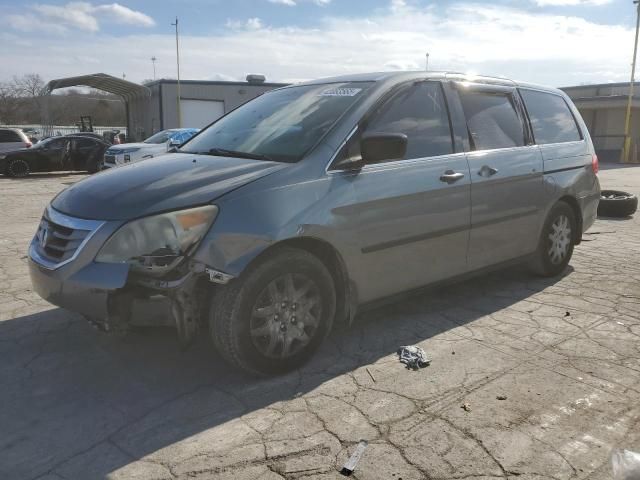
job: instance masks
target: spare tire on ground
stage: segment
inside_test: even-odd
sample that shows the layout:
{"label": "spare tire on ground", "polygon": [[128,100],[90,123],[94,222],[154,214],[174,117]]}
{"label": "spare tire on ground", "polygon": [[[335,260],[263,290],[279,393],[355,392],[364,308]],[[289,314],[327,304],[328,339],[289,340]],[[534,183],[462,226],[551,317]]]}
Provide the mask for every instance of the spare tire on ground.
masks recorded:
{"label": "spare tire on ground", "polygon": [[626,217],[631,215],[636,212],[638,204],[638,199],[636,195],[626,192],[610,190],[601,190],[601,197],[598,208],[598,216],[609,217]]}

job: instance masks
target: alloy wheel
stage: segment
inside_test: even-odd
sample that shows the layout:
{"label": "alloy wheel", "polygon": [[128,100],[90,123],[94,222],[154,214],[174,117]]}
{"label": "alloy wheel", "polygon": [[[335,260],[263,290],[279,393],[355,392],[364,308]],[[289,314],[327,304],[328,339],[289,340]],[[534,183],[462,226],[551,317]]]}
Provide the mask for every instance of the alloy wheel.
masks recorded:
{"label": "alloy wheel", "polygon": [[19,159],[11,162],[8,168],[10,175],[14,177],[21,177],[26,176],[29,172],[29,165],[23,160]]}
{"label": "alloy wheel", "polygon": [[563,261],[569,252],[572,237],[571,224],[569,218],[565,215],[559,215],[551,225],[551,230],[547,237],[550,241],[548,252],[549,258],[552,264],[557,265]]}
{"label": "alloy wheel", "polygon": [[318,328],[322,314],[322,302],[319,289],[315,282],[305,275],[296,273],[288,273],[273,279],[259,295],[252,310],[250,324],[250,333],[254,346],[264,355],[269,358],[285,359],[296,354],[305,348],[312,340]]}

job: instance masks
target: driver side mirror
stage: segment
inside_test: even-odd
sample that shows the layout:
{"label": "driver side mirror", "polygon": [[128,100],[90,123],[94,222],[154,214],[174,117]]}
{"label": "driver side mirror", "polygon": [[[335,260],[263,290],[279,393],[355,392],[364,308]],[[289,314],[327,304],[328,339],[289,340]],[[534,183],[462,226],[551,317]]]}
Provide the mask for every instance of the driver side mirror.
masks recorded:
{"label": "driver side mirror", "polygon": [[360,147],[362,159],[364,164],[373,164],[387,161],[403,159],[406,153],[408,140],[406,134],[396,133],[372,133],[363,135],[360,141]]}
{"label": "driver side mirror", "polygon": [[334,164],[333,168],[349,171],[359,171],[367,164],[372,164],[401,159],[405,157],[408,140],[406,134],[394,133],[371,133],[369,134],[364,134],[360,140],[360,157],[345,158]]}

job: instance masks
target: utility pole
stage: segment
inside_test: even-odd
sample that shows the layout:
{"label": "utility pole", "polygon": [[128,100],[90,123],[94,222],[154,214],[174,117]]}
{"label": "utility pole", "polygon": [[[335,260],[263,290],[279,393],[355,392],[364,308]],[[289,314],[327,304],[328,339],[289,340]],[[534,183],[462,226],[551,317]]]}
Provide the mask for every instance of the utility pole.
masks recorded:
{"label": "utility pole", "polygon": [[182,124],[181,106],[180,99],[180,69],[179,46],[179,38],[178,21],[178,17],[176,17],[175,22],[170,25],[175,26],[176,44],[176,49],[177,71],[177,104],[178,124],[178,128],[181,128]]}
{"label": "utility pole", "polygon": [[426,53],[426,71],[430,70],[429,69],[429,53]]}
{"label": "utility pole", "polygon": [[636,6],[636,26],[631,75],[625,120],[624,139],[624,143],[621,161],[624,163],[630,163],[631,143],[630,131],[632,106],[635,78],[635,73],[640,25],[640,0],[635,0],[633,2]]}
{"label": "utility pole", "polygon": [[156,80],[156,67],[155,63],[157,59],[155,56],[152,56],[151,59],[153,66],[153,80]]}

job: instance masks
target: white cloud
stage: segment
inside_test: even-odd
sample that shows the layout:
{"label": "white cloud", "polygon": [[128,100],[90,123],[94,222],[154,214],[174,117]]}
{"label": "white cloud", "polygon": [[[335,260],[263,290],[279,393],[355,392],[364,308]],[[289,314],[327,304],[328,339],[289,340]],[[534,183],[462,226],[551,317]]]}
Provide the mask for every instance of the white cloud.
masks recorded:
{"label": "white cloud", "polygon": [[[185,31],[181,37],[181,77],[189,79],[205,79],[217,75],[243,80],[247,73],[262,72],[272,81],[308,79],[347,73],[399,69],[424,69],[425,52],[430,52],[430,69],[471,71],[558,86],[600,81],[624,81],[628,76],[633,30],[624,26],[595,23],[575,16],[558,15],[476,3],[439,4],[420,9],[411,2],[401,4],[396,0],[393,6],[355,17],[326,17],[315,27],[274,27],[257,20],[238,22],[236,27],[215,35],[191,36]],[[21,51],[9,48],[1,50],[0,57],[4,75],[20,74],[36,65],[43,76],[51,78],[102,71],[116,75],[126,73],[128,79],[141,80],[152,76],[151,53],[160,59],[157,63],[158,76],[175,77],[175,37],[170,33],[161,35],[89,36],[81,42],[73,42],[65,38],[49,39],[30,51],[30,62],[26,65]],[[88,52],[100,61],[99,65],[76,60]]]}
{"label": "white cloud", "polygon": [[100,15],[112,20],[117,23],[135,25],[146,27],[150,27],[155,25],[155,21],[147,15],[141,12],[133,10],[117,3],[113,3],[111,4],[97,5],[94,10]]}
{"label": "white cloud", "polygon": [[91,13],[92,5],[84,2],[71,2],[62,6],[41,4],[35,5],[31,8],[40,14],[40,18],[56,22],[61,26],[74,28],[82,30],[94,32],[99,30],[98,20]]}
{"label": "white cloud", "polygon": [[591,5],[598,6],[605,5],[610,3],[614,0],[533,0],[537,5],[542,7],[545,6],[570,6]]}
{"label": "white cloud", "polygon": [[256,30],[264,27],[263,26],[261,19],[256,17],[254,17],[246,20],[247,21],[231,20],[227,20],[226,25],[227,27],[235,30],[242,29]]}
{"label": "white cloud", "polygon": [[30,7],[32,12],[8,15],[0,22],[16,30],[27,32],[38,31],[49,33],[65,33],[71,30],[80,30],[90,32],[96,32],[100,30],[100,21],[147,27],[155,25],[154,19],[145,14],[117,3],[105,4],[95,4],[81,2],[70,2],[64,5],[37,4]]}
{"label": "white cloud", "polygon": [[[289,6],[295,6],[297,5],[299,1],[305,1],[303,0],[267,0],[271,3],[284,5]],[[309,0],[313,3],[314,3],[319,6],[325,6],[329,4],[333,0]]]}

